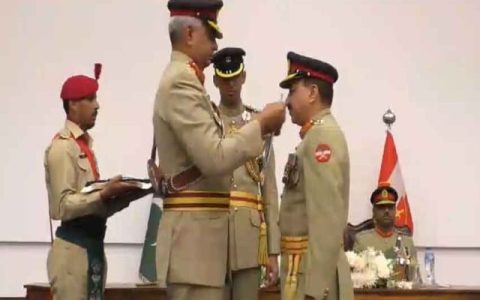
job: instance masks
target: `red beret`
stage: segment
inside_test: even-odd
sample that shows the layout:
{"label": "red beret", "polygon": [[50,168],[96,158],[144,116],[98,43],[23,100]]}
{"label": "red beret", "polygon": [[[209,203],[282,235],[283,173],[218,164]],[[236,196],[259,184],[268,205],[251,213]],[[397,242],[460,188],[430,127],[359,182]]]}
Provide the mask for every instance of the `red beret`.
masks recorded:
{"label": "red beret", "polygon": [[101,64],[95,64],[95,79],[84,75],[79,75],[73,76],[67,79],[63,84],[60,96],[63,101],[70,100],[80,100],[96,93],[99,87],[98,83],[98,79],[100,75],[101,71]]}

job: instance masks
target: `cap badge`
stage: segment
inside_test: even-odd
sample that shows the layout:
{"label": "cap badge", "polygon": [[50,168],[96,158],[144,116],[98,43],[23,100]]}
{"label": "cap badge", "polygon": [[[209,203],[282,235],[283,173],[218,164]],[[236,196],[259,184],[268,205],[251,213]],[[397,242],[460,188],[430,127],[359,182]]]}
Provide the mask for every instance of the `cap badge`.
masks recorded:
{"label": "cap badge", "polygon": [[383,189],[382,192],[382,198],[388,198],[388,191],[385,189]]}

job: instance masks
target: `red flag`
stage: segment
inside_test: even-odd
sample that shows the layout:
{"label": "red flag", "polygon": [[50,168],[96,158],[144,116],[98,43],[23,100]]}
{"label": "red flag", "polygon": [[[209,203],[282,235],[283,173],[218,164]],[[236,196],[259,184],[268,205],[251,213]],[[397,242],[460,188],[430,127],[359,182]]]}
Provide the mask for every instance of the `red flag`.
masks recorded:
{"label": "red flag", "polygon": [[384,147],[384,151],[382,161],[379,178],[379,185],[387,183],[397,191],[399,199],[396,206],[396,218],[395,222],[396,226],[407,226],[413,235],[413,227],[414,229],[413,221],[406,191],[404,185],[402,174],[393,137],[390,131],[388,129]]}

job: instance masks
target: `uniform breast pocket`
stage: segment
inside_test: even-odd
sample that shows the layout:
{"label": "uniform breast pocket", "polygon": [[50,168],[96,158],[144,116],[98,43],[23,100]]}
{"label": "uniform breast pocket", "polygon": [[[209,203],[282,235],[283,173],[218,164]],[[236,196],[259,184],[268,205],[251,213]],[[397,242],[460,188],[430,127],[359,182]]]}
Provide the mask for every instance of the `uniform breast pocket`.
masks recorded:
{"label": "uniform breast pocket", "polygon": [[79,168],[83,171],[87,172],[90,168],[89,163],[87,158],[85,157],[80,156],[77,161],[77,164]]}

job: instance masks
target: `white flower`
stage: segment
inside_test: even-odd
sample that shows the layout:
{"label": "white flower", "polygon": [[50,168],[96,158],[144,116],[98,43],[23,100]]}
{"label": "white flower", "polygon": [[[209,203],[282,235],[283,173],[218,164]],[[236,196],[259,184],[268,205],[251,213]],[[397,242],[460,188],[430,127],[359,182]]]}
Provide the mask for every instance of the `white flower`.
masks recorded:
{"label": "white flower", "polygon": [[388,279],[391,275],[391,271],[389,267],[387,266],[379,266],[377,270],[378,277],[384,279]]}
{"label": "white flower", "polygon": [[349,252],[346,252],[347,259],[351,268],[356,271],[361,271],[365,268],[366,264],[366,262],[364,256],[357,255],[356,253],[352,251],[347,251]]}
{"label": "white flower", "polygon": [[368,247],[365,251],[366,255],[371,258],[372,257],[376,256],[377,254],[378,256],[378,251],[376,250],[374,250],[376,249],[372,247]]}
{"label": "white flower", "polygon": [[364,286],[367,287],[371,287],[375,286],[376,282],[377,282],[377,278],[376,273],[372,270],[367,270],[364,274],[364,279],[363,277],[364,282]]}
{"label": "white flower", "polygon": [[370,271],[366,271],[368,272],[353,272],[352,275],[352,280],[354,288],[363,288],[372,287],[375,285],[376,279],[375,273]]}
{"label": "white flower", "polygon": [[357,288],[368,288],[377,286],[383,280],[389,280],[393,273],[393,268],[391,260],[386,259],[382,252],[370,247],[358,254],[351,251],[346,252],[347,259],[351,268],[352,272],[351,274],[354,287]]}
{"label": "white flower", "polygon": [[352,272],[351,276],[354,288],[363,288],[364,286],[363,273],[357,272]]}
{"label": "white flower", "polygon": [[412,289],[413,287],[413,282],[409,281],[398,281],[397,283],[396,281],[396,286],[401,289]]}
{"label": "white flower", "polygon": [[358,256],[354,251],[346,251],[345,254],[347,258],[348,264],[349,262],[350,267],[353,267],[354,263]]}
{"label": "white flower", "polygon": [[389,260],[387,260],[383,254],[375,257],[373,261],[376,266],[377,270],[377,275],[378,273],[379,278],[386,279],[390,277],[391,275],[391,269]]}

